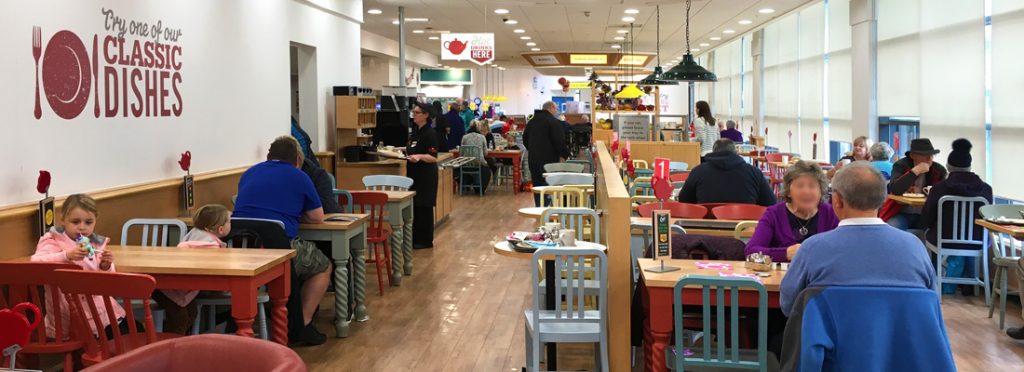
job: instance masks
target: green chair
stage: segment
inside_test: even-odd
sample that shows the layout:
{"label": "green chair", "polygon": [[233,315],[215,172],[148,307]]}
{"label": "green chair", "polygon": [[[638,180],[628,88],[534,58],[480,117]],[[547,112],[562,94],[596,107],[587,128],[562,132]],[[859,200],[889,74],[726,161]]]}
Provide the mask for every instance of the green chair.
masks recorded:
{"label": "green chair", "polygon": [[[738,370],[758,370],[762,372],[779,370],[778,362],[775,356],[767,350],[767,291],[760,282],[749,278],[729,278],[691,275],[678,280],[673,290],[674,297],[675,347],[666,350],[666,365],[671,369],[681,371],[688,369],[693,370],[721,369]],[[682,326],[684,317],[683,308],[683,291],[684,287],[701,288],[703,346],[693,348],[692,355],[687,355],[684,342],[686,330]],[[753,289],[758,295],[758,318],[757,350],[739,349],[739,296],[742,288]],[[731,308],[728,319],[725,310],[727,306]],[[726,336],[726,324],[728,320],[730,332]],[[712,306],[712,292],[716,297]],[[711,310],[713,306],[717,309],[713,315]],[[732,347],[726,348],[726,339]],[[711,324],[714,319],[716,325],[713,329]],[[727,291],[729,298],[727,304],[726,297]]]}

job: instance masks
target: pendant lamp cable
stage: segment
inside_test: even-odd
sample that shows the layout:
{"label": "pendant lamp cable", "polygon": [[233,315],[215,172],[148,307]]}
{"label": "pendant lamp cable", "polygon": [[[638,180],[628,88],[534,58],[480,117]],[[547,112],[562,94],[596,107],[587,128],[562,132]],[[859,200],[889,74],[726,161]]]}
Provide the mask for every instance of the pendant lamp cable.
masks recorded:
{"label": "pendant lamp cable", "polygon": [[690,30],[689,26],[691,1],[687,0],[686,5],[686,25],[685,29],[686,47],[685,54],[690,54]]}

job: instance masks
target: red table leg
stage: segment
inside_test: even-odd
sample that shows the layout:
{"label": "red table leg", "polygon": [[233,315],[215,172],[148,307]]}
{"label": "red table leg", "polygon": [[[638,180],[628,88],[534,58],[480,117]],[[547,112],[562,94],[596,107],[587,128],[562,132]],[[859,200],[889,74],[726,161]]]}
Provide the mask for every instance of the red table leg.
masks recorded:
{"label": "red table leg", "polygon": [[514,194],[518,194],[520,190],[521,186],[521,154],[516,154],[512,156],[513,166],[513,178]]}
{"label": "red table leg", "polygon": [[240,277],[232,279],[231,289],[232,295],[231,313],[236,323],[237,327],[236,334],[247,337],[254,337],[254,332],[252,328],[256,313],[256,302],[257,290],[254,282],[251,277]]}
{"label": "red table leg", "polygon": [[673,323],[672,315],[673,309],[672,288],[645,287],[643,302],[644,309],[647,314],[644,324],[644,354],[645,358],[644,371],[649,372],[664,372],[668,370],[665,364],[665,352],[670,343]]}
{"label": "red table leg", "polygon": [[272,308],[271,315],[271,330],[270,337],[272,341],[287,346],[288,342],[288,312],[286,305],[290,292],[290,263],[286,261],[280,265],[283,269],[281,275],[268,283],[268,293],[271,298]]}

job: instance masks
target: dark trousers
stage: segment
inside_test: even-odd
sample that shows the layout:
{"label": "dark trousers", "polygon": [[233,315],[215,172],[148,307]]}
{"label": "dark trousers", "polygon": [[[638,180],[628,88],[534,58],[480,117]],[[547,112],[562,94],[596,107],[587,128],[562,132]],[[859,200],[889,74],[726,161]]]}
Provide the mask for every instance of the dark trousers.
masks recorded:
{"label": "dark trousers", "polygon": [[186,335],[190,332],[197,315],[197,306],[194,301],[183,307],[174,302],[160,290],[155,290],[151,297],[156,300],[165,312],[165,319],[163,327],[164,332],[182,335]]}
{"label": "dark trousers", "polygon": [[[127,318],[119,318],[118,321],[118,333],[121,335],[129,335],[130,333],[129,324]],[[109,341],[114,339],[114,329],[112,324],[105,327],[105,333]],[[141,322],[137,321],[135,322],[136,328],[137,333],[145,333],[145,328]],[[126,311],[133,311],[129,307]]]}
{"label": "dark trousers", "polygon": [[[531,174],[531,181],[533,187],[542,186],[547,186],[546,182],[543,176],[544,170],[544,163],[529,162],[529,167]],[[539,193],[532,193],[535,201],[535,206],[540,206],[540,199]]]}
{"label": "dark trousers", "polygon": [[414,206],[413,211],[414,216],[413,229],[413,237],[412,237],[414,245],[432,246],[434,231],[434,206]]}

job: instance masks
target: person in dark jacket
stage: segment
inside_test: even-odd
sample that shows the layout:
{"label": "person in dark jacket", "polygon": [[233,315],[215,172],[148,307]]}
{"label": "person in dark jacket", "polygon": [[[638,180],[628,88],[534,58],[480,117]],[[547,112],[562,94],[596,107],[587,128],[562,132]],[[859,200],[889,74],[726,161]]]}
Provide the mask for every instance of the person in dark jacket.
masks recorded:
{"label": "person in dark jacket", "polygon": [[[921,212],[921,217],[927,227],[926,236],[928,242],[934,245],[937,241],[937,230],[940,222],[947,238],[951,237],[954,214],[951,204],[947,204],[943,209],[944,221],[938,221],[939,201],[943,196],[951,195],[955,196],[972,197],[979,196],[985,198],[989,203],[993,203],[993,194],[992,187],[971,171],[972,158],[970,152],[972,145],[968,140],[960,138],[954,141],[952,145],[953,151],[949,154],[947,162],[949,171],[948,178],[933,185],[928,194],[926,202]],[[974,239],[980,241],[984,233],[982,227],[970,222],[974,229]],[[981,206],[980,202],[974,206],[976,217]],[[968,246],[962,248],[976,248],[979,246]]]}
{"label": "person in dark jacket", "polygon": [[729,139],[736,143],[743,143],[743,137],[742,132],[736,129],[736,123],[729,119],[726,123],[726,129],[720,132],[720,137]]}
{"label": "person in dark jacket", "polygon": [[[533,187],[547,185],[543,176],[544,170],[544,165],[551,163],[557,163],[569,156],[565,143],[563,128],[556,116],[558,112],[557,105],[553,102],[549,101],[544,103],[541,110],[536,110],[532,119],[528,122],[523,135],[523,141],[528,153],[528,161]],[[534,193],[535,202],[539,202],[539,194]]]}
{"label": "person in dark jacket", "polygon": [[449,110],[444,116],[446,120],[449,130],[447,137],[448,148],[453,149],[461,145],[462,138],[466,132],[466,127],[467,123],[465,123],[459,113],[459,104],[453,104],[449,109]]}
{"label": "person in dark jacket", "polygon": [[[944,166],[934,161],[934,156],[941,151],[934,148],[928,138],[921,138],[912,140],[910,149],[903,158],[894,163],[888,187],[890,194],[901,195],[905,193],[922,193],[925,187],[934,185],[945,179],[948,173]],[[886,221],[890,225],[903,230],[923,227],[918,208],[908,206],[903,208],[900,212]]]}
{"label": "person in dark jacket", "polygon": [[299,143],[304,156],[307,159],[311,158],[315,159],[315,153],[312,151],[311,146],[312,140],[308,133],[303,130],[295,118],[291,117],[291,134]]}
{"label": "person in dark jacket", "polygon": [[448,152],[449,150],[448,138],[450,130],[447,118],[444,114],[441,102],[436,100],[432,102],[433,111],[430,115],[434,122],[434,127],[438,137],[439,143],[439,152]]}
{"label": "person in dark jacket", "polygon": [[776,198],[769,185],[767,180],[760,170],[746,163],[736,152],[734,142],[728,139],[719,139],[714,144],[712,153],[707,154],[705,161],[692,170],[678,196],[678,201],[686,203],[735,203],[756,204],[764,206],[770,206],[776,204]]}
{"label": "person in dark jacket", "polygon": [[323,169],[319,165],[315,160],[309,158],[305,158],[302,166],[302,170],[312,181],[323,206],[324,213],[343,213],[344,211],[340,205],[337,198],[334,194],[334,190],[335,186],[332,182],[330,175]]}

